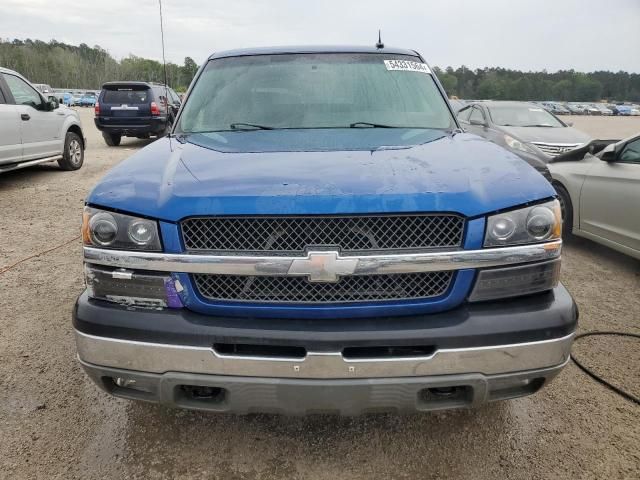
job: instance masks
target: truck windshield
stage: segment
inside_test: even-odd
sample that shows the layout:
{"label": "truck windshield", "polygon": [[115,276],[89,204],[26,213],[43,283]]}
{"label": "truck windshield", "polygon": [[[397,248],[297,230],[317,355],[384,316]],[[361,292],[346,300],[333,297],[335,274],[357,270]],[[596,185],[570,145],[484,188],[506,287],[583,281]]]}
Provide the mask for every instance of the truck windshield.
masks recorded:
{"label": "truck windshield", "polygon": [[209,61],[190,94],[180,117],[176,132],[185,133],[196,133],[260,129],[379,128],[451,129],[456,126],[441,94],[427,66],[417,57],[398,55],[337,53],[339,54],[294,54],[262,55],[222,58]]}

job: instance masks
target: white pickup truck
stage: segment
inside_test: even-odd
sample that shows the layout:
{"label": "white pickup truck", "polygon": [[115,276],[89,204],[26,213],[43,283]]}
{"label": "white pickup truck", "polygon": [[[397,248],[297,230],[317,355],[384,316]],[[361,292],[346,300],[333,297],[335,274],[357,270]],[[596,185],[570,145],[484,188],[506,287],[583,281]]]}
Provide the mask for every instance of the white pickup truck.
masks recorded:
{"label": "white pickup truck", "polygon": [[78,113],[60,104],[53,98],[48,99],[22,76],[14,71],[0,67],[0,173],[48,162],[57,161],[62,170],[76,170],[82,167],[86,143]]}

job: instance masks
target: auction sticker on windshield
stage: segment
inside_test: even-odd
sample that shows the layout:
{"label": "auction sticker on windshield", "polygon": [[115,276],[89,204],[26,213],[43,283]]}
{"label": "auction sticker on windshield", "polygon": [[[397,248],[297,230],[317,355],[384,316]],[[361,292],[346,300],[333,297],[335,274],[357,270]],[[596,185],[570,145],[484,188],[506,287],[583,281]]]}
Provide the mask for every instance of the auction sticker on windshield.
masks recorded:
{"label": "auction sticker on windshield", "polygon": [[419,62],[403,60],[384,60],[385,65],[387,70],[392,71],[409,71],[423,73],[428,74],[432,74],[429,68],[426,64]]}

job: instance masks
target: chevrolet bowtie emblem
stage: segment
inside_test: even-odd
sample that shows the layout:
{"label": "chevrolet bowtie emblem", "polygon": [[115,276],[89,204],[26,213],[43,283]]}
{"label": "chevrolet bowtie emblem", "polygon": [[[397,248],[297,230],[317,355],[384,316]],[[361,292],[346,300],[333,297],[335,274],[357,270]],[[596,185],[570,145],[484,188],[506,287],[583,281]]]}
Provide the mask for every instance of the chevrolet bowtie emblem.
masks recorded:
{"label": "chevrolet bowtie emblem", "polygon": [[288,271],[288,275],[302,275],[306,276],[309,282],[337,282],[339,276],[350,275],[354,273],[358,263],[358,259],[339,257],[338,252],[331,251],[325,252],[309,252],[306,258],[293,259]]}

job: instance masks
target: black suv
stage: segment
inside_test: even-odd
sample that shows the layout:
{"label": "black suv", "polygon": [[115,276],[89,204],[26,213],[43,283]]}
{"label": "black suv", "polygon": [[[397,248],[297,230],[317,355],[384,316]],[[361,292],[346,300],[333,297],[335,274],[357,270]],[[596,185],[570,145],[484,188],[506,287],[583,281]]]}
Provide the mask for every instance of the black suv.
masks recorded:
{"label": "black suv", "polygon": [[159,137],[164,136],[170,129],[180,105],[180,99],[174,90],[162,84],[132,81],[105,82],[95,106],[95,125],[101,132],[108,146],[119,146],[122,136],[142,138],[148,138],[153,135]]}

